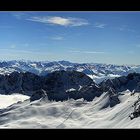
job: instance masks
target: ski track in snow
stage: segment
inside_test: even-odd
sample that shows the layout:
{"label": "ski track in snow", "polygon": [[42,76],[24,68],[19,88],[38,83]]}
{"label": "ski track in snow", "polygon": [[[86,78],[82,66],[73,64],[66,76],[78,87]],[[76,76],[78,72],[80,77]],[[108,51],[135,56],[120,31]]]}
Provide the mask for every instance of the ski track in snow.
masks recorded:
{"label": "ski track in snow", "polygon": [[[61,102],[50,101],[41,99],[33,102],[30,102],[28,99],[23,102],[16,103],[4,109],[0,109],[0,128],[35,128],[33,129],[40,128],[140,128],[140,117],[130,120],[129,116],[130,114],[133,110],[132,106],[135,101],[137,100],[139,93],[136,93],[132,96],[129,95],[132,94],[128,91],[124,91],[119,97],[121,103],[113,107],[102,108],[108,101],[109,100],[108,96],[105,92],[99,97],[94,98],[92,102],[87,102],[82,99],[76,100],[71,99],[67,101]],[[1,94],[0,99],[2,96]]]}

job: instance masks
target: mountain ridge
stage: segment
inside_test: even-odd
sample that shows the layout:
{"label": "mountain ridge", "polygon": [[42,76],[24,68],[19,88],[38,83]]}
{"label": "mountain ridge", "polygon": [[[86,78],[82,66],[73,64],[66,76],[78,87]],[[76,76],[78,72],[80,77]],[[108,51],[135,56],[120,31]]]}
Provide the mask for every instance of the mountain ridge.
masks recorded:
{"label": "mountain ridge", "polygon": [[[112,79],[105,80],[103,81],[99,84],[95,83],[92,79],[85,74],[81,72],[73,71],[68,71],[60,70],[62,71],[57,71],[50,73],[46,76],[39,76],[33,73],[28,72],[22,73],[24,72],[14,72],[8,75],[0,75],[0,90],[1,94],[8,94],[19,93],[24,94],[30,96],[35,96],[35,94],[39,94],[43,96],[47,95],[49,100],[53,100],[60,101],[68,100],[69,98],[78,99],[83,98],[88,101],[92,101],[95,97],[98,97],[105,92],[107,92],[110,98],[112,98],[116,100],[119,94],[119,92],[122,92],[128,90],[134,94],[136,92],[140,92],[140,74],[138,73],[131,73],[126,76],[124,76]],[[36,98],[41,98],[41,96],[40,96]],[[119,99],[118,102],[119,104]]]}
{"label": "mountain ridge", "polygon": [[39,128],[73,128],[77,127],[92,128],[106,128],[135,127],[139,127],[140,105],[140,100],[139,96],[140,90],[140,73],[131,73],[126,76],[116,78],[102,81],[100,84],[95,83],[92,79],[85,74],[81,72],[73,71],[57,71],[50,73],[46,76],[39,76],[33,73],[27,72],[14,72],[8,75],[0,75],[0,89],[2,92],[2,89],[8,91],[11,95],[16,92],[26,95],[30,96],[30,98],[26,98],[26,100],[15,103],[3,109],[0,109],[1,128]]}
{"label": "mountain ridge", "polygon": [[73,70],[85,73],[88,76],[93,79],[94,82],[99,83],[103,81],[105,79],[109,79],[122,76],[125,76],[131,73],[135,72],[140,73],[140,65],[130,65],[132,66],[126,65],[119,65],[109,64],[91,63],[74,63],[67,61],[61,60],[63,61],[51,61],[53,62],[47,61],[37,61],[13,60],[9,61],[1,61],[0,64],[0,74],[6,75],[4,74],[9,74],[15,71],[22,72],[29,72],[42,76],[44,76],[55,71],[65,70],[68,71],[73,71]]}

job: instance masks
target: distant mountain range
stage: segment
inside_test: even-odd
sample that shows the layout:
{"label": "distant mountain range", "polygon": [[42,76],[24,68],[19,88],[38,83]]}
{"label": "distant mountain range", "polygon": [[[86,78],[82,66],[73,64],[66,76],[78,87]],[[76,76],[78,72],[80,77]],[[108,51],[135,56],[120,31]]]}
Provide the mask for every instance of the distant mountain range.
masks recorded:
{"label": "distant mountain range", "polygon": [[44,76],[55,71],[65,70],[66,71],[76,71],[84,73],[90,77],[94,82],[99,83],[105,79],[111,79],[116,77],[125,76],[129,74],[130,73],[137,72],[135,73],[140,73],[140,65],[119,65],[107,64],[89,63],[74,63],[67,61],[55,61],[51,62],[47,61],[37,61],[39,62],[33,61],[27,61],[23,60],[17,61],[18,60],[14,60],[12,61],[1,61],[0,64],[0,74],[9,74],[15,71],[20,72],[29,72],[42,76]]}

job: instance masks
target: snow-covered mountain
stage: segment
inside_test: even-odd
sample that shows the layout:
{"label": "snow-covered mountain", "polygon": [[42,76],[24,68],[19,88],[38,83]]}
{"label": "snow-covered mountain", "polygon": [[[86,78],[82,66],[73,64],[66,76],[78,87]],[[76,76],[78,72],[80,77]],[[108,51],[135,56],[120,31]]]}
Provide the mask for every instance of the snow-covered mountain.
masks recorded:
{"label": "snow-covered mountain", "polygon": [[[106,79],[99,83],[95,83],[88,75],[83,72],[79,72],[75,70],[57,70],[46,75],[39,75],[29,72],[22,72],[15,71],[10,73],[0,74],[0,93],[3,94],[3,97],[10,96],[14,97],[17,92],[19,96],[22,95],[19,102],[15,101],[11,98],[11,101],[9,100],[9,103],[0,109],[0,128],[83,128],[135,128],[139,128],[140,116],[140,100],[139,96],[140,90],[140,73],[131,73],[126,76],[120,76],[113,79]],[[9,104],[12,101],[11,105]]]}
{"label": "snow-covered mountain", "polygon": [[99,97],[102,93],[107,92],[111,99],[116,100],[118,100],[116,103],[120,103],[119,102],[118,98],[118,93],[121,92],[128,90],[134,94],[136,92],[140,92],[140,74],[138,73],[133,73],[129,74],[126,76],[122,76],[117,78],[105,80],[103,81],[99,84],[95,83],[92,79],[85,74],[80,72],[74,71],[68,71],[60,70],[62,71],[57,71],[50,73],[46,76],[39,76],[35,74],[28,72],[22,73],[24,72],[14,72],[8,75],[0,75],[0,93],[9,95],[15,93],[20,93],[25,95],[32,96],[32,100],[34,100],[34,98],[38,98],[47,95],[47,96],[49,100],[62,101],[67,100],[71,98],[74,99],[78,99],[83,98],[88,101],[92,101],[95,97]]}
{"label": "snow-covered mountain", "polygon": [[69,71],[75,71],[82,72],[89,76],[91,78],[97,83],[99,83],[105,79],[113,78],[121,76],[125,76],[129,74],[130,73],[136,72],[139,73],[140,71],[140,65],[130,65],[132,66],[124,65],[120,65],[106,64],[88,63],[72,63],[68,61],[55,61],[51,62],[47,61],[38,61],[40,62],[32,61],[19,60],[21,61],[12,60],[14,61],[1,61],[0,64],[0,74],[8,74],[13,72],[14,71],[23,72],[27,72],[27,71],[38,75],[42,75],[43,76],[48,74],[49,73],[56,71],[64,70]]}
{"label": "snow-covered mountain", "polygon": [[139,94],[140,93],[135,93],[132,97],[130,91],[124,91],[126,92],[121,92],[119,96],[120,103],[112,107],[109,106],[107,107],[104,106],[109,102],[109,96],[105,93],[104,93],[99,97],[95,98],[92,102],[88,102],[82,99],[76,100],[71,99],[66,101],[60,102],[50,101],[47,99],[43,98],[32,102],[28,99],[23,102],[19,102],[12,105],[4,109],[0,109],[0,128],[34,128],[32,129],[45,128],[140,128],[139,123],[140,125],[140,117],[131,120],[129,116],[133,111],[133,106],[136,101],[137,101]]}

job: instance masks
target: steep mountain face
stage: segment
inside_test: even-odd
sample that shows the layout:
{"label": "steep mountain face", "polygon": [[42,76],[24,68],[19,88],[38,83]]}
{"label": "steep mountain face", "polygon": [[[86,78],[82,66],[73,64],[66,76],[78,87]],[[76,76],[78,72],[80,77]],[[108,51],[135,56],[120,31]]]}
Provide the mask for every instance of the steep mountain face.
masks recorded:
{"label": "steep mountain face", "polygon": [[5,108],[0,109],[0,127],[3,128],[67,128],[77,128],[81,127],[88,128],[128,128],[134,128],[139,127],[140,117],[140,100],[139,96],[140,90],[140,74],[136,73],[132,73],[125,76],[120,77],[113,79],[105,80],[99,84],[97,84],[89,77],[85,74],[80,72],[74,71],[63,71],[57,71],[50,73],[46,76],[39,76],[33,73],[27,72],[14,72],[8,75],[0,75],[0,93],[6,94],[10,94],[17,93],[28,95],[28,97],[23,97],[25,98],[24,102],[17,102]]}
{"label": "steep mountain face", "polygon": [[38,90],[36,91],[31,95],[30,100],[31,102],[37,100],[41,99],[42,98],[46,98],[47,96],[46,91],[41,89],[42,90]]}
{"label": "steep mountain face", "polygon": [[19,93],[31,96],[31,101],[36,100],[47,95],[47,96],[49,100],[62,101],[70,99],[68,98],[78,99],[82,98],[88,101],[92,101],[95,97],[99,97],[101,95],[105,92],[106,92],[109,99],[109,103],[104,106],[114,106],[120,102],[118,96],[119,96],[119,92],[122,92],[128,90],[132,92],[133,94],[136,92],[140,92],[140,74],[136,73],[132,73],[127,76],[124,76],[113,79],[106,80],[102,82],[99,84],[94,83],[92,79],[85,74],[80,72],[74,71],[67,71],[61,70],[63,71],[56,71],[47,75],[48,76],[39,76],[35,74],[28,72],[24,73],[20,72],[14,72],[9,75],[0,75],[0,93],[2,94],[6,94]]}
{"label": "steep mountain face", "polygon": [[20,73],[14,72],[9,75],[7,75],[3,76],[5,75],[0,75],[0,93],[3,94],[11,94],[9,93],[19,92],[21,89],[22,74]]}
{"label": "steep mountain face", "polygon": [[[27,95],[31,96],[38,99],[40,97],[41,99],[41,95],[45,95],[42,92],[43,89],[45,91],[47,95],[49,100],[54,100],[59,101],[68,100],[66,99],[71,98],[78,99],[83,97],[83,98],[92,100],[94,95],[95,96],[96,96],[98,89],[99,89],[95,83],[94,84],[93,80],[83,73],[75,71],[57,71],[52,73],[51,73],[46,76],[39,76],[32,73],[26,72],[27,73],[18,72],[14,72],[9,75],[0,75],[0,93],[3,94],[21,93]],[[91,99],[90,97],[91,95],[89,94],[93,94]],[[92,93],[95,92],[96,94],[94,94]]]}
{"label": "steep mountain face", "polygon": [[39,89],[41,89],[41,77],[34,74],[28,72],[26,73],[13,72],[13,73],[3,76],[5,75],[0,75],[0,93],[3,94],[5,94],[20,93],[27,94],[29,92],[35,91]]}
{"label": "steep mountain face", "polygon": [[103,90],[104,91],[108,91],[111,87],[115,92],[119,92],[127,90],[127,89],[134,92],[140,92],[140,74],[136,73],[131,73],[126,76],[119,77],[114,79],[109,79],[105,81],[104,81],[99,84],[100,86]]}
{"label": "steep mountain face", "polygon": [[131,66],[119,65],[106,64],[88,63],[73,63],[66,61],[52,61],[54,62],[42,61],[38,62],[32,61],[1,61],[0,64],[0,74],[9,74],[15,71],[20,72],[30,72],[41,76],[45,76],[49,73],[51,73],[55,71],[59,71],[63,70],[68,71],[76,71],[84,73],[94,80],[94,82],[99,83],[105,79],[112,79],[116,77],[125,76],[129,74],[130,73],[136,72],[139,73],[140,71],[140,66],[134,66],[136,65]]}
{"label": "steep mountain face", "polygon": [[[99,84],[94,82],[90,75],[90,74],[94,77],[117,73],[119,70],[121,71],[119,66],[110,65],[107,70],[106,65],[96,65],[93,69],[87,68],[87,64],[73,64],[64,61],[62,62],[52,62],[50,63],[46,62],[42,63],[22,62],[9,62],[1,63],[0,67],[2,67],[6,70],[7,68],[7,73],[0,75],[0,94],[3,94],[15,97],[14,93],[20,93],[25,95],[24,100],[26,101],[16,103],[0,110],[0,127],[3,128],[71,128],[83,128],[81,127],[90,128],[135,128],[139,128],[140,118],[140,99],[139,95],[140,91],[140,73],[129,73],[132,69],[132,67],[123,67],[124,73],[118,77],[104,80]],[[41,75],[42,71],[42,68],[47,68],[47,75],[45,74]],[[33,73],[29,72],[31,67],[32,67],[34,71]],[[67,71],[63,70],[64,66]],[[37,75],[35,70],[38,70]],[[126,72],[129,74],[125,76]],[[21,67],[25,70],[19,68]],[[28,95],[28,98],[25,96]],[[10,100],[6,101],[9,102]],[[64,102],[57,102],[62,101]]]}
{"label": "steep mountain face", "polygon": [[[81,93],[82,89],[84,89],[88,87],[92,84],[94,84],[94,85],[91,86],[95,86],[95,84],[92,79],[87,76],[83,73],[74,71],[59,71],[49,74],[45,80],[45,83],[43,89],[45,89],[46,90],[48,94],[47,94],[49,99],[52,100],[57,100],[55,101],[63,100],[67,100],[68,98],[72,98],[77,99],[83,97]],[[87,95],[88,97],[88,94]]]}

